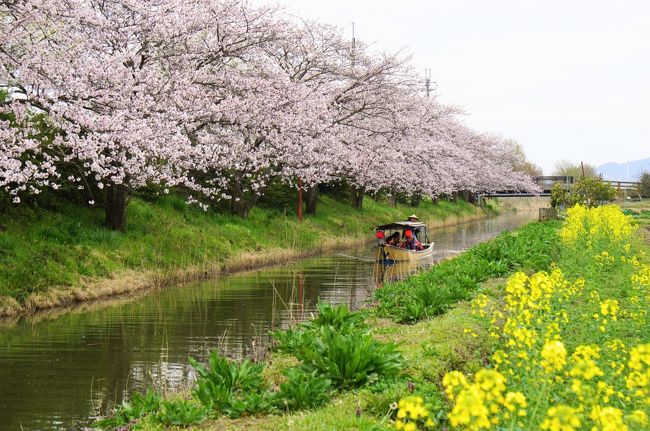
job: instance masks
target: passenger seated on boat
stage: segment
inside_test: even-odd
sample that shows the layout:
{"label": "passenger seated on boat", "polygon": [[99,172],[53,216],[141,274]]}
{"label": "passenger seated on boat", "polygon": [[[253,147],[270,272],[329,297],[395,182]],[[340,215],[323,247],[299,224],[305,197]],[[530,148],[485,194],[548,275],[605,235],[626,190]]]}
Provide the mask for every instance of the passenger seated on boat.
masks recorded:
{"label": "passenger seated on boat", "polygon": [[395,246],[399,246],[400,244],[400,233],[398,232],[394,232],[393,234],[386,238],[386,244],[388,245]]}
{"label": "passenger seated on boat", "polygon": [[402,244],[401,247],[408,250],[420,251],[424,249],[421,243],[416,239],[411,230],[406,230],[404,233],[405,240]]}

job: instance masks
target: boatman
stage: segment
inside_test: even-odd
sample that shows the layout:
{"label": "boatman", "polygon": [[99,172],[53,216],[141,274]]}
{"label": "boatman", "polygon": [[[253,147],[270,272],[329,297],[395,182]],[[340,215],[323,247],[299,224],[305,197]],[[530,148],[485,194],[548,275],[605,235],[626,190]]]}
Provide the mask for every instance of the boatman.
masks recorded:
{"label": "boatman", "polygon": [[[419,221],[419,219],[416,214],[411,214],[413,215],[408,216],[407,221],[410,222],[415,222]],[[420,234],[420,229],[418,228],[414,228],[413,231],[416,241],[418,240],[419,232]]]}

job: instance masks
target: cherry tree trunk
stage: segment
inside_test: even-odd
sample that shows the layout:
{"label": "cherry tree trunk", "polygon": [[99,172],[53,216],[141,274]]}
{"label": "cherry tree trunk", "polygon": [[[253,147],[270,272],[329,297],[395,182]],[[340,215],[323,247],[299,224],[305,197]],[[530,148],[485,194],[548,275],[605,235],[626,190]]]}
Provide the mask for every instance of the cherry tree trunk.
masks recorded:
{"label": "cherry tree trunk", "polygon": [[415,193],[417,194],[412,195],[410,201],[412,207],[419,207],[419,205],[421,200],[421,196],[419,193]]}
{"label": "cherry tree trunk", "polygon": [[240,182],[237,179],[231,182],[231,214],[236,215],[242,218],[246,218],[253,207],[259,198],[259,194],[252,193],[250,196],[246,196]]}
{"label": "cherry tree trunk", "polygon": [[108,229],[125,232],[125,217],[127,201],[127,188],[122,184],[117,185],[111,185],[107,187],[105,207],[105,225]]}
{"label": "cherry tree trunk", "polygon": [[390,207],[395,207],[397,203],[397,195],[394,193],[393,193],[388,196],[388,202],[387,202]]}
{"label": "cherry tree trunk", "polygon": [[365,194],[365,189],[366,188],[362,187],[360,188],[354,188],[352,191],[353,203],[353,207],[357,210],[362,210],[363,198]]}
{"label": "cherry tree trunk", "polygon": [[306,209],[306,214],[315,214],[317,205],[318,195],[318,185],[307,187],[305,195]]}

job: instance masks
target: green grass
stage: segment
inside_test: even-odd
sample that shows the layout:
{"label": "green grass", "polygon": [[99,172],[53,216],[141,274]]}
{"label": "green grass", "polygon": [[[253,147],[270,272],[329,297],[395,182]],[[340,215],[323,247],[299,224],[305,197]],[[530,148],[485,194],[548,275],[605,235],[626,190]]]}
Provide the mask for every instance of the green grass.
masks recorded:
{"label": "green grass", "polygon": [[247,219],[215,212],[207,212],[188,206],[179,197],[167,196],[154,203],[133,198],[127,209],[127,233],[119,233],[102,228],[103,210],[99,208],[60,204],[58,212],[19,206],[5,214],[0,214],[0,224],[7,228],[0,232],[0,296],[10,297],[22,302],[31,294],[44,292],[53,287],[79,286],[83,281],[115,276],[125,270],[173,271],[190,267],[211,267],[228,262],[244,254],[279,253],[283,251],[304,252],[355,238],[359,241],[370,239],[372,226],[388,221],[402,219],[415,210],[424,221],[437,222],[451,217],[477,214],[477,208],[465,202],[422,203],[418,209],[402,206],[388,207],[366,197],[362,211],[355,211],[350,205],[327,196],[322,197],[316,216],[307,216],[300,225],[294,215],[275,209],[254,208]]}

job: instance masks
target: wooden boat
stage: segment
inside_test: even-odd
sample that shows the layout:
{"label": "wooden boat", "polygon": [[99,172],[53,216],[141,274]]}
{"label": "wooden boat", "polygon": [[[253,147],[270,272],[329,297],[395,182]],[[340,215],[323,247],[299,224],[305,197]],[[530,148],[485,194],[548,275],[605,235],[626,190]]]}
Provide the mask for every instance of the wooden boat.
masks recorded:
{"label": "wooden boat", "polygon": [[[425,265],[429,263],[433,260],[433,243],[429,241],[427,227],[424,223],[412,221],[403,221],[377,226],[375,232],[377,243],[373,251],[373,255],[376,261],[391,264],[401,262],[411,262],[417,265]],[[413,232],[422,245],[422,250],[410,250],[392,245],[386,244],[386,238],[398,231],[403,241],[406,230]]]}

